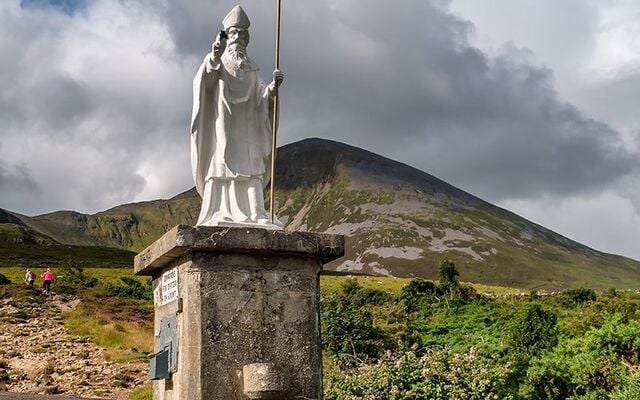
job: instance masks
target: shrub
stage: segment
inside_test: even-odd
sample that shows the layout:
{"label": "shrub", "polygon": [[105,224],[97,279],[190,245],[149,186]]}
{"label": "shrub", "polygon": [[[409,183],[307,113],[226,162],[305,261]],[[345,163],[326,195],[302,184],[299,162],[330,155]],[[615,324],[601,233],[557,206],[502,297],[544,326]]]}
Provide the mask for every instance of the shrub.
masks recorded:
{"label": "shrub", "polygon": [[471,348],[468,352],[455,353],[447,349],[430,349],[420,356],[413,350],[397,355],[388,352],[377,364],[364,365],[346,372],[331,370],[327,373],[327,382],[325,390],[325,400],[357,399],[445,399],[459,400],[512,399],[510,395],[498,395],[507,370],[508,366],[499,364],[489,368],[487,362],[479,357],[475,349]]}
{"label": "shrub", "polygon": [[[608,398],[607,394],[625,385],[628,381],[631,367],[638,364],[640,353],[640,323],[636,321],[622,324],[618,318],[611,318],[600,328],[590,330],[585,335],[565,340],[552,350],[544,351],[537,357],[532,359],[524,384],[521,388],[521,394],[526,398],[545,400],[577,398]],[[630,392],[634,389],[632,384],[627,387]]]}
{"label": "shrub", "polygon": [[636,400],[640,399],[640,375],[636,374],[628,384],[621,389],[616,390],[611,396],[611,400]]}
{"label": "shrub", "polygon": [[458,286],[458,279],[459,273],[456,268],[454,261],[446,257],[440,261],[438,272],[439,282],[442,288],[446,290],[451,290]]}
{"label": "shrub", "polygon": [[329,354],[335,357],[337,363],[341,366],[352,366],[361,361],[378,357],[381,336],[379,331],[374,327],[372,314],[365,308],[355,304],[344,297],[335,296],[322,303],[321,311],[322,342],[325,349]]}
{"label": "shrub", "polygon": [[432,282],[422,278],[412,278],[410,282],[403,286],[400,293],[400,299],[404,305],[407,312],[415,311],[420,300],[426,294],[437,294],[437,286]]}
{"label": "shrub", "polygon": [[0,275],[0,285],[8,284],[12,283],[11,282],[5,275],[1,274]]}
{"label": "shrub", "polygon": [[348,278],[342,283],[340,288],[341,288],[342,293],[346,296],[353,296],[359,291],[362,289],[357,280],[352,278]]}
{"label": "shrub", "polygon": [[119,283],[115,284],[109,284],[107,287],[107,291],[110,295],[141,300],[150,300],[153,298],[153,294],[151,280],[147,279],[144,283],[135,278],[127,277],[121,277]]}
{"label": "shrub", "polygon": [[476,290],[472,286],[468,285],[457,285],[453,290],[453,294],[454,294],[464,301],[470,301],[479,297],[479,296]]}
{"label": "shrub", "polygon": [[531,356],[537,354],[540,350],[550,348],[554,346],[558,343],[557,318],[556,314],[545,309],[539,303],[533,303],[528,306],[525,312],[517,318],[511,329],[510,338],[510,346],[516,354]]}
{"label": "shrub", "polygon": [[579,311],[571,313],[565,325],[568,331],[572,335],[577,335],[582,334],[593,328],[600,328],[606,321],[614,316],[624,323],[637,317],[638,306],[636,302],[624,295],[618,295],[616,296],[601,296],[596,300],[584,304]]}
{"label": "shrub", "polygon": [[358,305],[363,306],[368,304],[375,305],[382,305],[393,300],[394,296],[389,293],[385,291],[373,288],[362,288],[353,295],[353,302]]}
{"label": "shrub", "polygon": [[113,386],[121,388],[127,388],[134,382],[134,378],[126,371],[119,371],[114,375],[113,380]]}
{"label": "shrub", "polygon": [[84,288],[94,288],[98,283],[98,279],[94,277],[91,277],[85,274],[84,270],[79,264],[72,262],[68,262],[65,266],[61,267],[58,272],[59,277],[58,281],[58,285],[69,285],[76,286]]}
{"label": "shrub", "polygon": [[575,289],[570,289],[563,291],[562,296],[569,302],[575,304],[581,304],[590,301],[595,301],[597,298],[595,291],[591,289],[583,288],[577,288]]}

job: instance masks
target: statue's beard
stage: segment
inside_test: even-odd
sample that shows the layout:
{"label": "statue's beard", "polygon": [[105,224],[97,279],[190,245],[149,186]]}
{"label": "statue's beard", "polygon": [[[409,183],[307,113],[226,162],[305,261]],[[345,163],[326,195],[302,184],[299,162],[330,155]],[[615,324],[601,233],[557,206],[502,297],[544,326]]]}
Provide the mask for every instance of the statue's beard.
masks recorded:
{"label": "statue's beard", "polygon": [[223,62],[228,71],[236,75],[236,73],[242,70],[251,65],[251,61],[248,56],[246,51],[246,47],[239,45],[229,45],[226,49],[222,57]]}

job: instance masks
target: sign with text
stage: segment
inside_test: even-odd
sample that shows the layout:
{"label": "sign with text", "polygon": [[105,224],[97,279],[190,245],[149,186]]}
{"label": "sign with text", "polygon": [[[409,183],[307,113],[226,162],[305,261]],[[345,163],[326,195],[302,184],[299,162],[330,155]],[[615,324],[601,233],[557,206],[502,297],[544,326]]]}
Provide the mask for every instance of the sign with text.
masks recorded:
{"label": "sign with text", "polygon": [[178,284],[178,272],[176,267],[163,273],[160,279],[160,282],[154,293],[154,299],[157,305],[162,305],[167,304],[173,301],[178,300],[179,295]]}

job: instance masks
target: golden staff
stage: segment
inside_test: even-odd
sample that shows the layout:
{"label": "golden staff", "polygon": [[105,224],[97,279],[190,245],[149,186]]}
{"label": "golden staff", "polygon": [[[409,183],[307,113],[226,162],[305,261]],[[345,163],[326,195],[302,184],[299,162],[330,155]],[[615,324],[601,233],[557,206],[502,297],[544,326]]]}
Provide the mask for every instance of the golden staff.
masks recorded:
{"label": "golden staff", "polygon": [[[275,220],[274,216],[275,212],[274,198],[275,200],[275,172],[276,150],[276,143],[278,120],[278,110],[279,106],[278,95],[278,87],[276,86],[273,99],[274,103],[273,111],[272,130],[271,168],[270,193],[270,213],[271,221],[273,224]],[[276,32],[275,55],[275,69],[279,71],[280,63],[280,51],[281,5],[281,0],[276,0]]]}

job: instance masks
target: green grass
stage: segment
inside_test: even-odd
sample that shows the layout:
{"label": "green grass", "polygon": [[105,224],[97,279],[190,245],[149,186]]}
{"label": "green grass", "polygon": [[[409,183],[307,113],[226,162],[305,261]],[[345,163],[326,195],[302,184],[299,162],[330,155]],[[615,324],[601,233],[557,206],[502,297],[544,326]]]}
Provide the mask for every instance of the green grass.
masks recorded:
{"label": "green grass", "polygon": [[[98,279],[100,283],[115,283],[119,282],[121,277],[133,277],[134,275],[132,266],[131,268],[85,268],[84,271],[87,275]],[[0,267],[0,273],[4,275],[14,283],[21,283],[23,280],[26,268],[24,267]],[[40,274],[42,274],[47,268],[29,268],[36,273],[37,279],[36,284],[41,284]],[[52,271],[57,278],[60,278],[57,273],[58,268],[54,267],[53,266]],[[54,292],[55,290],[55,279],[54,281]]]}
{"label": "green grass", "polygon": [[129,251],[105,247],[87,246],[49,245],[44,246],[40,245],[24,244],[0,243],[0,267],[21,267],[28,268],[52,266],[56,266],[71,262],[74,262],[86,267],[132,267],[135,253]]}
{"label": "green grass", "polygon": [[147,382],[145,385],[139,388],[135,389],[132,393],[129,398],[129,400],[152,400],[153,396],[151,383]]}
{"label": "green grass", "polygon": [[[402,287],[410,281],[410,278],[382,277],[383,276],[343,275],[323,274],[320,281],[321,291],[324,294],[338,291],[345,279],[353,279],[357,281],[359,285],[365,288],[370,288],[377,289],[393,293],[399,293]],[[499,286],[494,286],[479,284],[474,284],[468,283],[472,286],[480,293],[498,295],[515,294],[523,292],[519,289]]]}
{"label": "green grass", "polygon": [[98,345],[108,349],[106,356],[109,361],[120,362],[126,362],[138,359],[146,359],[147,354],[153,352],[153,307],[151,302],[126,299],[112,297],[104,298],[96,298],[86,299],[76,309],[63,314],[65,326],[72,334],[87,338]]}

